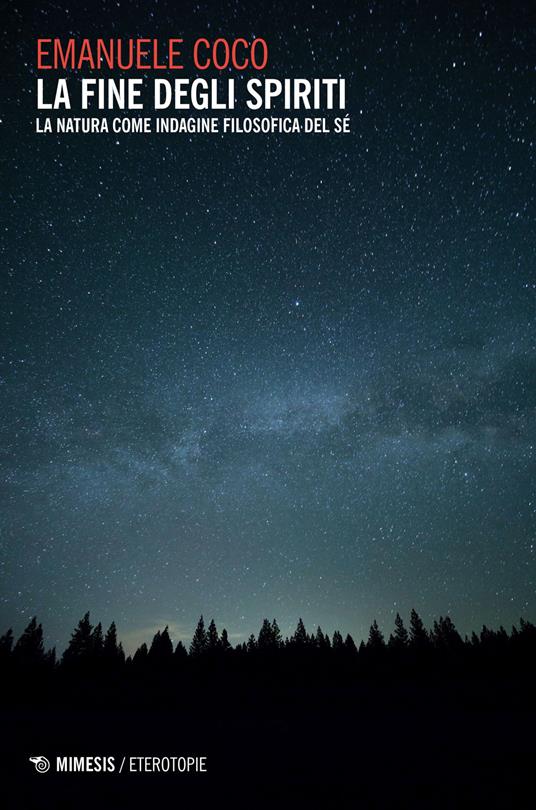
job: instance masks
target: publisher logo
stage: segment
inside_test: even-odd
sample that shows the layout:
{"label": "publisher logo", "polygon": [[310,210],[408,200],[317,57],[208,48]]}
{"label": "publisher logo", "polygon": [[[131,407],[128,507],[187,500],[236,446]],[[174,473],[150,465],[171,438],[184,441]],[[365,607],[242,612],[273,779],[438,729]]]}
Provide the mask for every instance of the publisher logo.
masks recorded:
{"label": "publisher logo", "polygon": [[50,763],[46,757],[42,756],[37,756],[35,757],[29,757],[29,761],[33,763],[37,772],[42,773],[46,773],[50,768]]}

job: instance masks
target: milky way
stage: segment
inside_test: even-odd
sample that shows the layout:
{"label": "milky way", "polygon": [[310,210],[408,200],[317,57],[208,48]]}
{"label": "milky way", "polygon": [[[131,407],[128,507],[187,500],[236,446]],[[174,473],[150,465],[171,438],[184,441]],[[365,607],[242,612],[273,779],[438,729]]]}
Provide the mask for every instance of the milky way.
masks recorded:
{"label": "milky way", "polygon": [[[535,101],[528,4],[511,13],[486,3],[469,10],[462,4],[298,3],[282,12],[226,2],[175,12],[173,3],[131,4],[129,12],[100,1],[101,19],[94,32],[85,15],[43,3],[31,13],[11,9],[6,73],[10,78],[2,125],[4,163],[2,351],[2,623],[18,630],[37,612],[50,642],[62,644],[84,610],[107,623],[115,619],[130,648],[168,622],[176,639],[189,636],[200,612],[227,626],[234,641],[257,630],[263,616],[276,616],[287,633],[301,615],[307,625],[363,634],[374,617],[388,630],[396,613],[416,608],[426,620],[448,611],[462,630],[536,617],[533,456],[536,433],[534,130]],[[38,136],[31,130],[35,116],[35,36],[97,34],[108,24],[123,35],[199,36],[209,30],[263,36],[270,44],[271,76],[345,76],[352,127],[351,135]]]}

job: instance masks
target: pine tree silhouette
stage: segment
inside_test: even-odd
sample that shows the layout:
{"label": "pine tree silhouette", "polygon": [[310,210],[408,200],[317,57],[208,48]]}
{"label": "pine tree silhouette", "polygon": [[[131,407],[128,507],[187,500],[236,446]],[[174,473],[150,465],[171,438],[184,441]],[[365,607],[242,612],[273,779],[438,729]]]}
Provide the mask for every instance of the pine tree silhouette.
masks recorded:
{"label": "pine tree silhouette", "polygon": [[175,648],[174,655],[174,660],[181,664],[188,660],[188,653],[182,641],[178,641],[178,642]]}
{"label": "pine tree silhouette", "polygon": [[440,617],[438,621],[434,621],[433,630],[431,636],[432,642],[437,649],[445,651],[455,651],[461,649],[463,642],[450,617]]}
{"label": "pine tree silhouette", "polygon": [[308,638],[306,630],[302,619],[299,618],[296,630],[291,639],[293,645],[297,646],[302,647],[306,646],[308,642]]}
{"label": "pine tree silhouette", "polygon": [[395,632],[390,636],[389,643],[389,647],[393,650],[400,652],[406,649],[409,644],[409,635],[404,625],[404,621],[398,612],[395,619]]}
{"label": "pine tree silhouette", "polygon": [[149,655],[153,657],[158,657],[158,651],[160,643],[161,632],[159,629],[153,637],[149,651]]}
{"label": "pine tree silhouette", "polygon": [[220,646],[223,653],[229,652],[232,648],[228,638],[227,630],[224,627],[221,634],[220,642]]}
{"label": "pine tree silhouette", "polygon": [[274,650],[278,645],[276,639],[276,635],[273,624],[266,617],[263,621],[258,637],[258,648],[261,650]]}
{"label": "pine tree silhouette", "polygon": [[79,664],[91,658],[93,646],[92,641],[92,626],[90,622],[90,615],[88,611],[79,622],[72,634],[69,644],[63,655],[62,662],[65,664]]}
{"label": "pine tree silhouette", "polygon": [[160,652],[162,658],[166,658],[170,657],[173,653],[173,645],[170,638],[169,633],[169,629],[167,624],[160,636]]}
{"label": "pine tree silhouette", "polygon": [[247,652],[249,653],[253,652],[257,650],[257,641],[254,635],[255,634],[251,634],[248,639],[247,644]]}
{"label": "pine tree silhouette", "polygon": [[282,638],[279,626],[277,620],[274,618],[271,625],[272,629],[272,636],[274,648],[280,648],[282,645]]}
{"label": "pine tree silhouette", "polygon": [[135,652],[132,661],[133,665],[137,667],[142,667],[146,666],[148,659],[148,648],[146,643],[144,641],[140,646]]}
{"label": "pine tree silhouette", "polygon": [[216,625],[214,620],[212,618],[208,628],[207,639],[207,648],[209,652],[214,653],[219,649],[220,645],[220,641]]}
{"label": "pine tree silhouette", "polygon": [[374,620],[371,626],[369,631],[369,635],[367,645],[367,649],[373,652],[382,651],[385,647],[385,642],[383,634],[379,628],[376,620]]}
{"label": "pine tree silhouette", "polygon": [[344,645],[342,634],[337,629],[333,635],[332,646],[333,650],[338,651],[342,650]]}
{"label": "pine tree silhouette", "polygon": [[190,656],[196,657],[201,655],[206,652],[208,645],[207,633],[206,633],[203,616],[201,615],[196,628],[190,647]]}
{"label": "pine tree silhouette", "polygon": [[121,646],[117,640],[117,629],[114,621],[112,621],[105,635],[103,646],[103,656],[106,662],[110,664],[120,664],[124,659],[124,654]]}
{"label": "pine tree silhouette", "polygon": [[328,650],[330,647],[330,641],[328,636],[324,634],[320,626],[318,626],[316,634],[314,641],[315,646],[320,650]]}
{"label": "pine tree silhouette", "polygon": [[409,633],[410,637],[410,644],[415,650],[420,651],[427,649],[430,644],[429,636],[420,617],[416,611],[412,608],[410,616],[410,629]]}
{"label": "pine tree silhouette", "polygon": [[5,634],[0,637],[0,662],[6,662],[9,658],[12,651],[14,640],[13,632],[10,627]]}
{"label": "pine tree silhouette", "polygon": [[167,625],[162,632],[158,631],[154,636],[148,655],[149,661],[156,663],[158,665],[162,665],[171,661],[173,653],[173,646],[169,636],[168,627]]}
{"label": "pine tree silhouette", "polygon": [[520,620],[520,626],[519,633],[520,637],[533,643],[536,643],[536,626],[529,621],[522,618]]}
{"label": "pine tree silhouette", "polygon": [[16,663],[22,666],[32,666],[36,664],[43,663],[45,655],[43,643],[43,632],[42,625],[37,623],[36,617],[33,617],[18,640],[14,648],[13,653],[14,659]]}
{"label": "pine tree silhouette", "polygon": [[102,656],[104,643],[101,621],[94,628],[92,632],[91,639],[91,654],[94,658],[98,659]]}

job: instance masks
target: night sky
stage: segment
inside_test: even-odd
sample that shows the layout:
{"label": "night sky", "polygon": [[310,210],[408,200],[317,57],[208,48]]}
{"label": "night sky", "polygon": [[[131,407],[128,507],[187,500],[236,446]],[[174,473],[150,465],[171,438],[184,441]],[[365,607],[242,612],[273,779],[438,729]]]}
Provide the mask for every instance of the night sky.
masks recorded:
{"label": "night sky", "polygon": [[[425,621],[449,612],[461,632],[536,618],[535,490],[536,395],[535,296],[535,60],[533,3],[394,2],[241,3],[101,2],[9,5],[3,23],[2,187],[1,510],[1,628],[20,632],[35,613],[44,624],[47,642],[63,647],[80,616],[89,609],[94,621],[115,622],[128,651],[168,623],[173,639],[190,638],[200,612],[228,629],[233,643],[258,630],[264,616],[277,618],[285,635],[302,616],[308,629],[343,630],[361,639],[374,617],[388,633],[395,614],[417,609]],[[271,49],[266,77],[345,77],[352,127],[350,135],[153,135],[35,135],[36,36],[66,36],[265,37]]]}

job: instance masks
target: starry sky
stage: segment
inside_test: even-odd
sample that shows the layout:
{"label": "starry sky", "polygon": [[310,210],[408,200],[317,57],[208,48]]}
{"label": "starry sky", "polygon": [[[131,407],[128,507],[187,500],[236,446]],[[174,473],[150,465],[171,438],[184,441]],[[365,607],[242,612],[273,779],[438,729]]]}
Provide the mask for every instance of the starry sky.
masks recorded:
{"label": "starry sky", "polygon": [[[536,617],[534,450],[536,427],[534,126],[536,106],[533,3],[398,2],[194,3],[96,1],[89,3],[10,3],[3,21],[2,192],[1,507],[0,623],[20,631],[35,613],[44,624],[48,643],[63,646],[79,617],[89,609],[95,621],[115,621],[129,650],[167,623],[175,640],[190,637],[200,612],[227,627],[234,642],[258,630],[263,616],[276,617],[287,634],[301,615],[309,628],[341,629],[361,639],[374,617],[389,632],[395,614],[416,607],[426,622],[448,611],[461,631]],[[352,130],[351,135],[188,136],[49,136],[35,134],[35,37],[68,36],[263,36],[270,45],[268,77],[345,77]]]}

